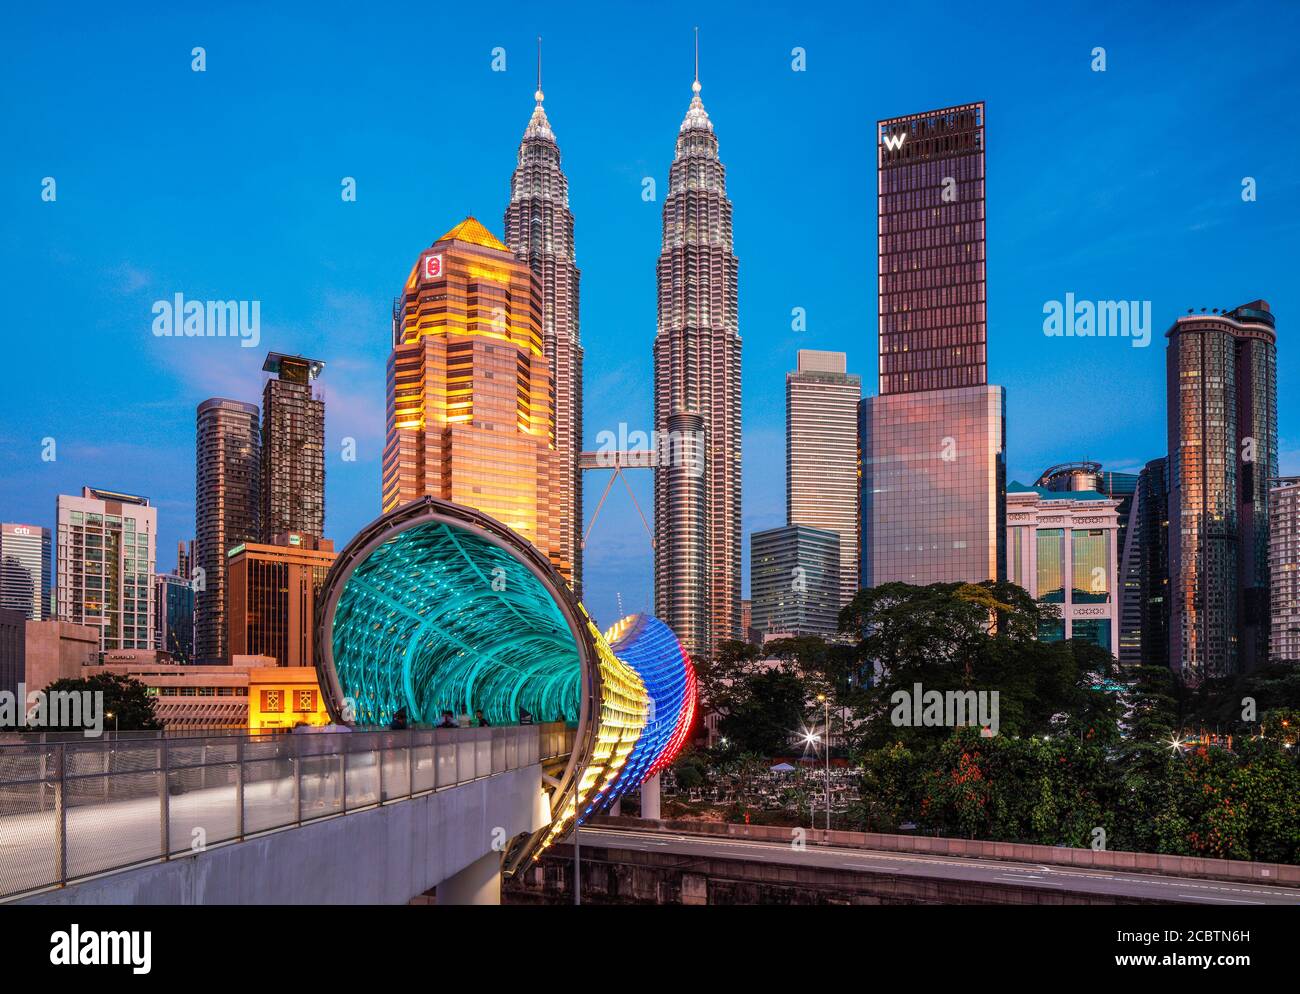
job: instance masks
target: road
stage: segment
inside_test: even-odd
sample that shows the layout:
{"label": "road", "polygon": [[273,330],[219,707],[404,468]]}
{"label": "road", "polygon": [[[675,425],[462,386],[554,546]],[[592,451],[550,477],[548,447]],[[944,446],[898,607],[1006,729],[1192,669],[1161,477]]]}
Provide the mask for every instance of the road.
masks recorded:
{"label": "road", "polygon": [[789,844],[731,837],[697,836],[652,831],[583,827],[582,845],[715,858],[742,860],[791,866],[812,866],[838,870],[968,881],[987,885],[1088,893],[1122,900],[1138,898],[1197,905],[1239,906],[1252,905],[1300,905],[1300,889],[1294,888],[1120,871],[1095,870],[943,855],[909,854],[810,844],[799,851]]}

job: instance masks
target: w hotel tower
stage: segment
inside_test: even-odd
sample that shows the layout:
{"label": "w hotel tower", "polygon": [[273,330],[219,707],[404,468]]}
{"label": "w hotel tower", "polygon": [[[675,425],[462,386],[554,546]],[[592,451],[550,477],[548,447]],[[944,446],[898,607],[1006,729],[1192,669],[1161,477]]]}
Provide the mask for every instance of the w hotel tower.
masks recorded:
{"label": "w hotel tower", "polygon": [[528,266],[472,217],[455,226],[419,256],[393,309],[393,348],[387,366],[387,435],[382,474],[382,507],[385,512],[427,495],[477,509],[522,535],[548,557],[566,581],[572,583],[572,563],[562,553],[560,505],[552,499],[551,487],[566,480],[554,447],[554,396],[549,364],[543,348],[543,299],[540,285]]}
{"label": "w hotel tower", "polygon": [[920,584],[1005,578],[1005,391],[987,384],[985,234],[985,127],[983,102],[878,121],[879,396],[863,400],[860,407],[862,587],[894,581]]}
{"label": "w hotel tower", "polygon": [[662,218],[662,249],[658,261],[658,326],[654,346],[654,422],[660,454],[654,480],[656,614],[676,633],[691,656],[709,656],[717,639],[739,639],[741,630],[741,345],[737,318],[738,266],[732,243],[732,206],[726,194],[725,168],[719,159],[717,138],[701,99],[698,72],[690,105],[679,131]]}

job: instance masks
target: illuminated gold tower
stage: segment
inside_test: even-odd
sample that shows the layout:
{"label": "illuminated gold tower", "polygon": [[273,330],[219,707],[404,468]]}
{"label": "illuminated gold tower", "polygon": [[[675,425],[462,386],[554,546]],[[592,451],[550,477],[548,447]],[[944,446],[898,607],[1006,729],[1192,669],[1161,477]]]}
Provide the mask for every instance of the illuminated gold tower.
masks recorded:
{"label": "illuminated gold tower", "polygon": [[393,309],[393,349],[387,366],[387,437],[382,470],[382,507],[385,512],[426,495],[478,509],[524,536],[548,557],[567,582],[572,582],[572,564],[561,550],[561,509],[550,493],[563,473],[555,449],[555,398],[549,363],[543,348],[543,294],[532,270],[471,216],[438,239],[419,256]]}

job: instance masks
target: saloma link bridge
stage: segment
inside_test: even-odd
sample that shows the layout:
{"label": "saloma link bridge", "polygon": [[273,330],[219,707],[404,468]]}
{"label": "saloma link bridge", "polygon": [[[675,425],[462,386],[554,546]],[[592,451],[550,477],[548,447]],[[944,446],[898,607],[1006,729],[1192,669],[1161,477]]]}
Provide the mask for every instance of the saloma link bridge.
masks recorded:
{"label": "saloma link bridge", "polygon": [[696,717],[697,685],[694,667],[674,633],[659,619],[639,613],[624,617],[602,634],[549,561],[530,543],[494,519],[470,508],[427,496],[389,512],[361,531],[339,556],[326,581],[317,634],[319,678],[332,717],[365,725],[386,726],[400,709],[417,723],[437,724],[442,713],[483,714],[493,726],[516,724],[525,710],[537,721],[561,721],[575,729],[572,750],[542,776],[546,825],[509,840],[502,870],[509,876],[565,833],[577,815],[579,824],[659,773],[680,753]]}
{"label": "saloma link bridge", "polygon": [[[578,823],[654,777],[679,753],[695,719],[697,691],[695,670],[675,635],[659,619],[635,613],[601,633],[551,563],[523,537],[477,510],[426,497],[390,511],[363,529],[341,552],[326,578],[316,619],[317,673],[331,718],[351,731],[191,738],[102,739],[0,746],[0,901],[70,904],[401,903],[436,887],[438,904],[499,903],[502,876],[518,873]],[[439,729],[441,714],[473,714],[480,709],[492,727]],[[387,731],[400,711],[415,728]]]}

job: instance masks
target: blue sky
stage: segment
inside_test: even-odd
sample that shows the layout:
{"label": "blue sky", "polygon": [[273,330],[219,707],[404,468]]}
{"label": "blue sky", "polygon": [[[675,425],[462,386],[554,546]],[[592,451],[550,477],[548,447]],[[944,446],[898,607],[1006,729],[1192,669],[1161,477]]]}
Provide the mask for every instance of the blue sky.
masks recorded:
{"label": "blue sky", "polygon": [[[602,429],[648,428],[661,203],[641,200],[643,176],[665,186],[675,135],[690,98],[693,25],[700,25],[702,97],[717,129],[734,209],[744,360],[744,537],[784,520],[784,378],[799,348],[843,350],[871,393],[876,379],[874,121],[980,98],[986,102],[990,380],[1008,388],[1008,473],[1027,482],[1050,463],[1086,457],[1126,470],[1165,453],[1163,330],[1189,307],[1228,307],[1264,296],[1278,314],[1281,469],[1300,472],[1295,393],[1300,171],[1297,74],[1300,13],[1290,4],[1082,4],[822,5],[809,4],[459,5],[224,4],[220,12],[70,3],[50,12],[10,11],[0,52],[4,387],[0,394],[0,520],[52,524],[55,496],[86,484],[148,494],[160,509],[159,567],[170,568],[176,540],[193,536],[194,407],[211,395],[258,401],[264,350],[304,353],[327,361],[327,532],[340,546],[377,513],[390,307],[419,251],[469,212],[499,233],[517,144],[533,105],[535,36],[545,36],[545,100],[569,177],[582,282],[587,446]],[[620,487],[593,528],[587,555],[588,607],[601,623],[652,604],[651,548],[636,513]],[[1070,292],[1083,299],[1151,299],[1157,338],[1144,350],[1121,339],[1049,339],[1042,333],[1043,305]],[[180,292],[193,299],[260,299],[263,348],[241,349],[234,340],[154,338],[151,304]],[[357,202],[341,201],[342,177],[357,178]],[[191,72],[192,47],[206,48],[207,72]],[[587,485],[588,515],[605,483],[593,474]],[[357,461],[340,459],[342,437],[357,439]],[[807,309],[807,331],[791,331],[793,307]],[[56,438],[57,460],[41,461],[42,438]],[[57,180],[57,201],[40,199],[45,176]],[[1106,48],[1106,72],[1089,68],[1096,46]],[[1245,176],[1257,181],[1257,202],[1240,197]],[[806,72],[791,71],[793,48],[806,50]],[[650,477],[633,483],[648,512]],[[496,47],[506,50],[506,71],[491,70]]]}

